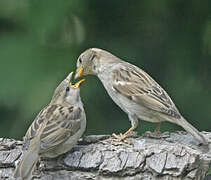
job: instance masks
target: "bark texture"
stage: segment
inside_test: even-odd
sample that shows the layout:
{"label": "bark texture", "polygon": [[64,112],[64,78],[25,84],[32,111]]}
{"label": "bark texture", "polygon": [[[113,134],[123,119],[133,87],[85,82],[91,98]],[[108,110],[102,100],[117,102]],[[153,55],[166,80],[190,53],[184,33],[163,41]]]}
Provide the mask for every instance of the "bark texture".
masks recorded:
{"label": "bark texture", "polygon": [[[55,159],[41,159],[37,165],[37,169],[34,173],[34,179],[51,180],[133,180],[177,180],[181,179],[190,180],[203,180],[207,173],[211,164],[211,152],[208,148],[199,146],[197,141],[190,135],[183,132],[170,133],[166,132],[159,135],[147,134],[140,136],[131,137],[127,139],[131,143],[118,142],[108,135],[98,135],[88,136],[81,139],[76,147],[69,152]],[[22,152],[22,142],[11,139],[0,138],[0,179],[13,179],[12,176],[14,168],[21,156]],[[202,132],[207,138],[211,145],[211,133],[207,132]]]}

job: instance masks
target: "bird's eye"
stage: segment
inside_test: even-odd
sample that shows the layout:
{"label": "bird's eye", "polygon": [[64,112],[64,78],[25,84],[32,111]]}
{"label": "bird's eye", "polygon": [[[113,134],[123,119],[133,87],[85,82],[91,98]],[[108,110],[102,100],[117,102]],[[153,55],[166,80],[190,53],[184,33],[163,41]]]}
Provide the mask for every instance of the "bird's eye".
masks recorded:
{"label": "bird's eye", "polygon": [[82,59],[80,57],[79,59],[79,63],[82,63]]}
{"label": "bird's eye", "polygon": [[68,86],[66,89],[66,91],[67,93],[70,89]]}

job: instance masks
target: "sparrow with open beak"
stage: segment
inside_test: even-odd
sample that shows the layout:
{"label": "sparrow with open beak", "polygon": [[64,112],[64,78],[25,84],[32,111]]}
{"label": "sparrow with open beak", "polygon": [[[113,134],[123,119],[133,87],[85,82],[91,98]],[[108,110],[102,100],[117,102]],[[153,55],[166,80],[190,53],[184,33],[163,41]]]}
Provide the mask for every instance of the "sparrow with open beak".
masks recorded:
{"label": "sparrow with open beak", "polygon": [[187,131],[193,135],[199,142],[203,144],[207,144],[207,140],[205,138],[200,132],[184,119],[171,99],[162,87],[145,72],[141,69],[136,66],[126,62],[113,55],[107,51],[95,48],[91,48],[82,53],[79,57],[77,61],[77,72],[75,76],[76,79],[84,75],[92,74],[97,76],[100,79],[108,93],[113,100],[122,110],[128,114],[129,119],[131,122],[131,128],[126,132],[122,135],[118,136],[114,134],[113,135],[120,140],[124,140],[128,135],[132,131],[138,126],[138,119],[153,122],[158,122],[158,126],[155,130],[160,131],[160,123],[163,121],[168,121],[174,123],[183,127]]}
{"label": "sparrow with open beak", "polygon": [[80,86],[85,80],[83,79],[73,85],[72,80],[73,71],[59,85],[56,89],[49,105],[42,109],[29,128],[24,138],[24,148],[23,155],[20,161],[15,170],[14,175],[15,179],[25,180],[29,180],[32,178],[32,174],[34,170],[39,157],[46,157],[53,158],[70,150],[77,142],[84,132],[86,127],[86,117],[82,102],[80,96]]}

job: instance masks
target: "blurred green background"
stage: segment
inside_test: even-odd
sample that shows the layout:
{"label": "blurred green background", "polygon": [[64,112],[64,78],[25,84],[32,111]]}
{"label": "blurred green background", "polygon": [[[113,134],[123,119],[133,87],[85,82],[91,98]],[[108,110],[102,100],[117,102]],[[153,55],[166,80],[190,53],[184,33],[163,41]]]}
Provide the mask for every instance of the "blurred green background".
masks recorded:
{"label": "blurred green background", "polygon": [[[211,0],[202,1],[194,0],[166,0],[162,1],[146,0],[105,1],[93,0],[88,1],[68,0],[0,0],[0,80],[1,84],[0,93],[0,137],[21,138],[39,111],[48,104],[56,87],[70,71],[75,70],[76,61],[79,55],[86,49],[92,47],[98,47],[109,51],[121,58],[142,68],[152,76],[170,95],[181,112],[187,120],[200,130],[211,131],[211,9]],[[108,134],[114,132],[118,133],[126,131],[130,126],[127,116],[109,97],[98,79],[93,76],[88,76],[81,89],[81,94],[85,107],[88,122],[86,134]],[[148,130],[153,130],[156,124],[141,121],[137,130],[140,134]],[[174,124],[163,123],[161,131],[174,131],[182,129]]]}

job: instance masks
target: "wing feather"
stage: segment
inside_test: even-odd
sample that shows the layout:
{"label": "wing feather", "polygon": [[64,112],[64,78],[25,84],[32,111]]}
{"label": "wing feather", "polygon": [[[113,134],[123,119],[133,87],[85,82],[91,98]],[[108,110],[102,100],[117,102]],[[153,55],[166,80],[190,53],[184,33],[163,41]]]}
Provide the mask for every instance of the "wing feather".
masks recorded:
{"label": "wing feather", "polygon": [[166,92],[145,72],[139,68],[131,64],[127,63],[123,63],[116,67],[113,71],[113,82],[112,84],[114,89],[120,93],[124,96],[145,107],[155,111],[163,113],[176,118],[180,118],[180,114],[173,102]]}
{"label": "wing feather", "polygon": [[78,107],[75,107],[71,108],[71,112],[70,113],[70,108],[63,107],[62,110],[63,113],[60,113],[58,117],[54,117],[48,121],[40,136],[40,143],[41,141],[40,148],[40,153],[42,153],[48,151],[56,146],[63,143],[69,138],[79,131],[81,123],[81,121],[80,119],[82,110]]}
{"label": "wing feather", "polygon": [[64,142],[71,136],[75,134],[80,128],[81,122],[80,124],[81,112],[82,112],[81,108],[77,107],[72,107],[74,106],[69,107],[58,105],[50,105],[43,109],[38,115],[35,119],[34,121],[29,128],[24,138],[24,149],[28,149],[30,142],[31,139],[39,137],[40,141],[40,153],[46,152],[58,145],[63,143]]}

